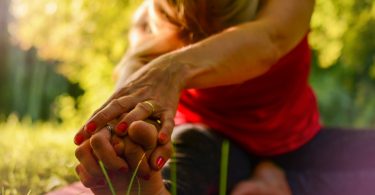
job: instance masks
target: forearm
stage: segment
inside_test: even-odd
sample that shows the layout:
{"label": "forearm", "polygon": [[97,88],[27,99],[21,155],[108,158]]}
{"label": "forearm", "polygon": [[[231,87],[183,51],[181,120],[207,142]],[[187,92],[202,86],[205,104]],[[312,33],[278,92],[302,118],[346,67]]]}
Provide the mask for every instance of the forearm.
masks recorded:
{"label": "forearm", "polygon": [[185,73],[185,88],[203,88],[227,85],[240,83],[263,74],[270,68],[272,64],[278,60],[281,54],[268,35],[264,33],[260,26],[256,24],[251,24],[251,26],[239,26],[234,29],[215,35],[205,40],[175,52],[173,56],[173,61],[183,66]]}
{"label": "forearm", "polygon": [[309,24],[314,2],[311,0],[294,0],[286,2],[281,0],[266,1],[266,3],[255,21],[247,23],[234,27],[195,44],[169,54],[175,64],[179,65],[184,73],[185,88],[203,88],[242,83],[247,80],[257,77],[263,74],[278,60],[296,46],[309,29]]}
{"label": "forearm", "polygon": [[168,24],[163,26],[163,28],[155,30],[155,29],[151,27],[149,19],[150,12],[149,7],[150,6],[149,1],[145,1],[140,7],[135,14],[133,20],[133,25],[129,33],[129,48],[126,54],[122,60],[116,68],[115,72],[117,83],[117,88],[121,86],[126,84],[126,80],[135,72],[148,63],[159,56],[182,47],[183,47],[183,42],[179,40],[177,35],[177,31],[174,26]]}

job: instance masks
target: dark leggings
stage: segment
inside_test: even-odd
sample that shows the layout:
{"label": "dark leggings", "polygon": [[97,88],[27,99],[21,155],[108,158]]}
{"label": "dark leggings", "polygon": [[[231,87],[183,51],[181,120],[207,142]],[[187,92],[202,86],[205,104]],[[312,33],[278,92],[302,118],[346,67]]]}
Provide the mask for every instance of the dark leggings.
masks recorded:
{"label": "dark leggings", "polygon": [[[262,158],[247,152],[233,142],[230,143],[229,163],[228,172],[228,195],[238,182],[250,178],[254,167],[262,160],[270,160],[282,167],[286,174],[290,186],[294,195],[370,195],[375,194],[375,130],[356,130],[327,128],[323,128],[314,139],[297,150],[286,154],[267,158]],[[219,171],[221,154],[221,148],[223,137],[211,131],[202,129],[192,125],[186,125],[175,130],[173,138],[175,145],[175,157],[167,164],[163,170],[163,176],[168,187],[171,182],[170,177],[170,169],[172,162],[177,168],[177,191],[178,195],[197,195],[218,194]]]}

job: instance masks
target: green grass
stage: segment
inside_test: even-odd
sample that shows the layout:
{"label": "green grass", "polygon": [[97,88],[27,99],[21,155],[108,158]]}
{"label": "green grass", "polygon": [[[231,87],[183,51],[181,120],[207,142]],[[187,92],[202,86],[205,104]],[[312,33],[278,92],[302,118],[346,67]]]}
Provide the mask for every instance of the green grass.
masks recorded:
{"label": "green grass", "polygon": [[68,184],[78,180],[77,176],[75,175],[74,168],[77,163],[74,156],[74,151],[75,147],[72,140],[75,131],[70,129],[66,129],[62,126],[49,124],[41,124],[31,125],[27,122],[18,123],[17,119],[11,119],[4,123],[0,123],[0,191],[2,195],[32,194],[43,194],[54,189]]}
{"label": "green grass", "polygon": [[99,164],[103,174],[104,174],[105,178],[105,179],[110,190],[112,195],[116,195],[116,193],[111,180],[105,167],[102,161],[99,161]]}
{"label": "green grass", "polygon": [[221,154],[220,173],[220,177],[219,194],[222,195],[226,195],[227,187],[227,180],[228,170],[229,152],[230,144],[228,140],[224,139],[222,143]]}
{"label": "green grass", "polygon": [[[15,118],[11,118],[5,123],[0,123],[0,195],[6,195],[43,194],[59,187],[65,186],[78,180],[74,170],[75,167],[78,163],[74,156],[74,151],[75,147],[72,139],[76,131],[63,125],[55,125],[48,123],[31,125],[31,122],[20,122]],[[222,194],[225,194],[226,188],[226,178],[229,143],[223,143],[223,147],[221,163],[221,169],[220,190]],[[172,187],[172,194],[176,194],[177,190],[175,185],[177,177],[177,167],[172,166],[172,180],[174,184]]]}

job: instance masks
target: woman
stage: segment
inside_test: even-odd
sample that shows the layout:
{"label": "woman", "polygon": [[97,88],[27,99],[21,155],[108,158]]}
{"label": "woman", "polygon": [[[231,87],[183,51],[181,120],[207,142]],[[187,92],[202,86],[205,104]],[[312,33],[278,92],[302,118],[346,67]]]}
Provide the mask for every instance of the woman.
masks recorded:
{"label": "woman", "polygon": [[[130,48],[117,70],[118,74],[117,90],[111,97],[92,117],[75,137],[75,144],[80,145],[75,153],[81,164],[76,169],[83,183],[97,193],[107,193],[103,180],[98,179],[101,174],[96,158],[101,160],[112,173],[112,178],[118,191],[126,191],[130,174],[129,169],[133,170],[139,160],[143,158],[139,174],[143,179],[141,185],[143,194],[168,194],[170,179],[168,164],[159,172],[170,155],[172,130],[174,135],[176,159],[169,164],[176,163],[178,170],[177,186],[179,194],[216,194],[221,144],[224,137],[231,141],[228,183],[228,192],[247,194],[290,194],[282,172],[270,163],[261,164],[254,168],[262,159],[271,159],[289,172],[299,168],[298,159],[304,159],[302,154],[309,154],[309,148],[317,148],[324,136],[321,130],[315,97],[308,83],[308,75],[310,67],[310,50],[307,43],[309,24],[314,5],[314,0],[265,0],[261,1],[239,0],[198,0],[194,1],[156,0],[146,0],[137,12],[134,26],[130,33]],[[160,129],[155,137],[157,148],[147,149],[142,144],[133,140],[130,134],[131,129],[142,129],[152,132],[157,130],[142,120],[153,118],[160,122]],[[125,160],[117,155],[112,145],[109,132],[100,130],[104,127],[111,129],[111,125],[115,127],[116,135],[125,136]],[[298,193],[298,175],[294,178],[288,173],[288,179],[294,193]],[[310,187],[301,189],[308,194]],[[145,151],[146,159],[142,157]],[[176,121],[177,127],[173,130]]]}

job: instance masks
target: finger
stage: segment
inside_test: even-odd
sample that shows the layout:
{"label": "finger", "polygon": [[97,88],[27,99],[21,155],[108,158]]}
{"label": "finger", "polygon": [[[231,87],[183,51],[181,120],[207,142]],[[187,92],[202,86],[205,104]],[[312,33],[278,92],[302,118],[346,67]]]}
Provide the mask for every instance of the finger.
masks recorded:
{"label": "finger", "polygon": [[[262,189],[262,185],[264,185],[260,182],[255,180],[249,180],[247,181],[243,181],[236,185],[232,191],[231,195],[245,195],[243,194],[250,195],[267,194],[269,194],[270,193],[264,192],[264,189]],[[267,189],[267,186],[266,187]]]}
{"label": "finger", "polygon": [[162,114],[161,119],[162,123],[161,128],[158,135],[158,142],[161,144],[165,144],[171,141],[171,135],[173,131],[174,125],[175,127],[174,118],[174,114],[173,114],[170,112],[166,112]]}
{"label": "finger", "polygon": [[[89,130],[96,129],[96,124],[94,123],[90,123],[90,122],[88,123],[79,129],[79,130],[76,134],[74,138],[74,142],[77,146],[84,142],[86,140],[90,138],[91,136],[91,134],[85,129],[91,129]],[[92,116],[91,116],[89,120],[91,120],[94,115],[98,112],[100,111],[98,109],[97,112],[96,110]]]}
{"label": "finger", "polygon": [[138,145],[131,141],[129,137],[125,137],[124,141],[125,145],[124,155],[126,160],[128,163],[132,171],[136,171],[135,170],[139,163],[139,166],[137,175],[138,175],[147,181],[151,174],[151,169],[147,162],[147,157],[143,155],[145,154],[146,155],[142,147]]}
{"label": "finger", "polygon": [[117,136],[122,137],[126,136],[127,135],[128,123],[124,121],[125,117],[128,113],[126,113],[128,112],[124,113],[117,119],[119,119],[116,124],[117,124],[114,129],[114,132]]}
{"label": "finger", "polygon": [[110,142],[110,134],[107,130],[103,128],[103,129],[99,131],[91,137],[90,142],[90,144],[93,149],[93,151],[97,158],[102,161],[105,166],[108,170],[117,171],[127,172],[128,168],[128,166],[126,162],[117,155],[113,147]]}
{"label": "finger", "polygon": [[130,138],[134,143],[138,144],[146,151],[155,148],[157,144],[157,130],[155,126],[147,122],[143,121],[136,121],[132,123],[131,124],[128,130],[128,134]]}
{"label": "finger", "polygon": [[113,145],[115,151],[118,156],[123,157],[124,155],[124,149],[125,147],[123,142],[119,142],[118,144]]}
{"label": "finger", "polygon": [[[88,126],[86,125],[85,125],[79,129],[79,130],[76,134],[74,138],[74,143],[77,145],[79,145],[84,141],[90,138],[91,136],[91,134],[87,133],[88,132],[84,129],[89,129],[91,130],[92,128],[96,128],[96,127],[95,123],[93,123],[90,128],[85,126]],[[90,120],[100,111],[104,108],[114,99],[121,95],[119,92],[117,92],[111,96],[102,106],[93,113],[89,120]]]}
{"label": "finger", "polygon": [[78,146],[84,142],[86,140],[90,138],[90,135],[83,130],[83,127],[75,134],[74,139],[74,143]]}
{"label": "finger", "polygon": [[95,158],[90,145],[90,141],[88,140],[81,144],[75,151],[75,155],[81,164],[90,175],[95,176],[101,176],[103,175],[99,166],[96,159]]}
{"label": "finger", "polygon": [[83,185],[88,188],[102,186],[106,185],[105,184],[104,178],[100,177],[95,177],[89,174],[85,168],[82,164],[80,164],[76,166],[76,172],[80,179]]}
{"label": "finger", "polygon": [[113,99],[109,104],[99,111],[89,120],[84,129],[87,133],[92,134],[98,129],[102,128],[104,126],[109,122],[113,120],[122,114],[129,111],[130,109],[134,107],[136,103],[134,98],[131,96],[127,96],[117,99]]}
{"label": "finger", "polygon": [[125,116],[119,123],[116,128],[116,130],[117,134],[124,135],[127,130],[128,127],[132,122],[140,120],[143,120],[147,118],[155,112],[153,104],[152,104],[148,102],[140,102],[127,114]]}
{"label": "finger", "polygon": [[170,141],[169,143],[164,145],[160,145],[153,150],[149,158],[149,163],[152,168],[152,169],[157,171],[161,169],[172,155],[173,149],[172,143]]}
{"label": "finger", "polygon": [[94,112],[90,118],[91,118],[97,113],[108,105],[112,100],[117,99],[121,97],[126,95],[128,90],[127,90],[124,88],[120,88],[118,89],[108,98],[104,104],[96,110]]}
{"label": "finger", "polygon": [[111,139],[111,143],[114,148],[115,151],[118,156],[123,156],[124,147],[124,143],[122,139],[123,138],[121,138],[116,135],[112,135]]}

